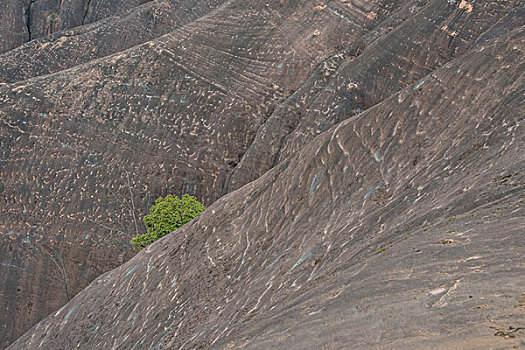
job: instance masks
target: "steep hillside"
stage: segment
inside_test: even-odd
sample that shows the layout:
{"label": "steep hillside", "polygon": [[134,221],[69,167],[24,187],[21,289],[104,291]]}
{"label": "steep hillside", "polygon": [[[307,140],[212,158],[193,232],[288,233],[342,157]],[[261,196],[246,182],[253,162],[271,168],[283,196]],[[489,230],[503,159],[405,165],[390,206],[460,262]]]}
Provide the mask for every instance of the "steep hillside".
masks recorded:
{"label": "steep hillside", "polygon": [[378,104],[317,136],[256,180],[218,200],[195,221],[147,248],[122,266],[98,278],[63,308],[51,315],[14,343],[9,349],[91,349],[244,348],[328,349],[351,348],[458,349],[505,349],[518,347],[524,336],[519,330],[515,338],[495,336],[496,331],[525,324],[523,210],[525,171],[523,116],[525,98],[525,27],[484,43]]}
{"label": "steep hillside", "polygon": [[490,1],[478,3],[472,8],[461,2],[430,1],[427,5],[397,26],[386,35],[377,36],[376,32],[383,33],[383,27],[391,27],[392,23],[388,21],[378,30],[363,37],[355,44],[324,62],[299,90],[279,106],[258,130],[254,141],[230,176],[226,188],[231,191],[257,178],[281,160],[295,153],[316,136],[341,121],[363,111],[410,84],[414,83],[433,70],[487,38],[499,35],[525,24],[525,9],[510,2],[498,2]]}
{"label": "steep hillside", "polygon": [[[158,38],[113,54],[109,48],[126,33],[136,38],[115,48],[119,50],[163,32],[166,10],[153,10],[167,2],[145,4],[127,14],[32,42],[2,56],[2,62],[17,66],[7,76],[18,82],[0,85],[0,237],[0,309],[0,340],[6,345],[47,315],[60,307],[98,275],[121,264],[133,255],[128,243],[130,236],[144,230],[140,220],[157,195],[191,193],[209,205],[223,194],[227,177],[251,144],[258,129],[278,106],[303,84],[320,63],[374,30],[377,37],[391,30],[387,23],[398,25],[417,12],[424,3],[415,0],[334,2],[327,7],[314,0],[255,2],[232,0],[221,4],[217,1],[186,1],[182,7],[172,6],[181,13],[171,21],[174,30]],[[151,23],[159,24],[161,30],[149,30]],[[451,4],[450,11],[454,12],[458,6]]]}
{"label": "steep hillside", "polygon": [[95,22],[109,17],[123,14],[134,7],[152,0],[67,0],[4,0],[0,9],[0,53],[6,52],[24,43],[50,34],[59,31]]}
{"label": "steep hillside", "polygon": [[224,0],[204,0],[200,1],[188,0],[181,1],[173,0],[167,1],[150,1],[141,6],[131,9],[124,16],[108,18],[91,24],[60,32],[39,39],[35,39],[20,47],[0,55],[0,82],[11,83],[59,71],[119,52],[154,39],[198,18],[206,14],[220,5]]}

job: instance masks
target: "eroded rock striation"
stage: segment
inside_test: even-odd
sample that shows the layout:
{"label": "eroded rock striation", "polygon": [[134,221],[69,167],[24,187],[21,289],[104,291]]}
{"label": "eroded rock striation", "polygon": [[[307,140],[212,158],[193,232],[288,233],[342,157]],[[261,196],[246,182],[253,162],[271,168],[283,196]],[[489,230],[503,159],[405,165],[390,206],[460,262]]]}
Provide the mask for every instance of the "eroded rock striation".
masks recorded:
{"label": "eroded rock striation", "polygon": [[163,348],[335,349],[340,348],[464,348],[481,349],[518,347],[521,335],[515,338],[494,337],[495,330],[519,326],[525,322],[522,255],[525,251],[522,227],[525,169],[523,128],[525,27],[521,27],[497,38],[489,40],[362,113],[345,120],[313,139],[258,179],[219,199],[196,220],[145,249],[124,265],[101,276],[58,311],[45,319],[13,344],[9,349],[114,348],[124,349]]}
{"label": "eroded rock striation", "polygon": [[[299,151],[302,146],[324,131],[341,121],[359,113],[376,104],[392,94],[415,82],[453,58],[459,56],[478,43],[493,35],[499,35],[525,24],[525,9],[508,2],[485,2],[476,4],[475,10],[465,5],[437,0],[427,2],[426,7],[419,3],[418,11],[408,5],[405,10],[390,18],[375,29],[355,42],[350,47],[331,57],[322,64],[299,90],[279,106],[258,131],[255,139],[239,164],[231,174],[226,186],[227,192],[236,189],[260,176],[281,160]],[[394,19],[398,21],[398,25],[393,24]]]}
{"label": "eroded rock striation", "polygon": [[0,48],[0,54],[34,39],[40,38],[55,32],[95,22],[109,17],[123,14],[135,7],[152,0],[71,0],[67,1],[61,0],[5,0],[0,9]]}
{"label": "eroded rock striation", "polygon": [[191,0],[177,1],[151,1],[131,9],[122,16],[114,16],[100,20],[89,25],[85,25],[68,30],[60,31],[48,36],[32,40],[26,44],[0,55],[0,82],[10,83],[56,72],[116,53],[146,42],[173,31],[177,28],[201,17],[222,4],[224,0],[211,0],[197,1]]}
{"label": "eroded rock striation", "polygon": [[[141,1],[121,3],[94,0],[61,5],[71,22],[50,29],[43,24],[31,41],[0,56],[0,349],[8,345],[45,316],[50,315],[12,345],[11,349],[141,348],[373,348],[396,344],[402,348],[502,348],[519,344],[520,338],[493,337],[494,330],[523,324],[523,241],[519,239],[523,199],[523,39],[524,9],[522,1],[448,1],[436,0],[370,1]],[[94,278],[132,258],[128,238],[143,229],[140,219],[157,196],[169,193],[195,195],[210,207],[200,218],[144,251],[124,265],[98,278],[77,296]],[[78,22],[78,12],[90,19]]]}
{"label": "eroded rock striation", "polygon": [[[315,1],[267,2],[230,1],[221,5],[213,1],[185,2],[172,31],[158,38],[113,54],[103,48],[111,47],[122,31],[112,35],[111,28],[125,28],[128,21],[140,28],[141,13],[148,18],[153,9],[169,3],[146,3],[116,20],[113,18],[33,41],[2,56],[2,62],[17,65],[14,70],[6,70],[9,83],[0,85],[1,196],[4,205],[0,207],[1,256],[4,259],[0,269],[2,338],[6,345],[48,314],[56,310],[101,273],[119,265],[133,255],[128,243],[130,236],[143,230],[140,219],[158,195],[191,193],[207,204],[214,202],[224,191],[227,176],[240,160],[259,128],[277,106],[299,88],[322,61],[349,45],[391,17],[401,16],[414,1],[373,1],[360,4],[336,3],[324,8]],[[158,22],[163,29],[147,35],[161,34],[167,27],[162,27],[164,12],[141,24],[144,28]],[[129,29],[141,40],[144,31]],[[77,59],[85,49],[85,56]]]}

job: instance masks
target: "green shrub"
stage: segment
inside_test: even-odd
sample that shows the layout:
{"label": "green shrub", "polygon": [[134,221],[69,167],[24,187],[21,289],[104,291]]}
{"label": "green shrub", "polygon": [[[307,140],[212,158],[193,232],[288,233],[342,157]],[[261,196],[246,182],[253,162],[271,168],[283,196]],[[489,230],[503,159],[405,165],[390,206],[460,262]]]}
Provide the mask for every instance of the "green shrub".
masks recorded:
{"label": "green shrub", "polygon": [[144,223],[147,229],[147,233],[138,235],[132,238],[131,243],[136,249],[140,250],[155,241],[179,228],[193,219],[206,209],[195,197],[185,194],[180,199],[176,196],[168,195],[164,198],[160,197],[156,200],[154,205],[150,209],[150,213],[144,217]]}

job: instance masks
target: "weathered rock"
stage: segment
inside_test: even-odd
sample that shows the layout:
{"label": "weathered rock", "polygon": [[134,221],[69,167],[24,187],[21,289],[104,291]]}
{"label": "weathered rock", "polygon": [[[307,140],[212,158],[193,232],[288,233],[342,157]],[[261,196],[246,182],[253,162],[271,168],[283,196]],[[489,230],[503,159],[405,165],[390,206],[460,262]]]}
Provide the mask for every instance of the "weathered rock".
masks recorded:
{"label": "weathered rock", "polygon": [[164,348],[336,349],[343,348],[413,348],[474,349],[512,348],[525,338],[518,330],[516,338],[494,336],[496,330],[522,326],[525,321],[523,285],[525,273],[521,260],[525,252],[522,223],[525,174],[523,115],[525,80],[525,30],[524,26],[506,35],[483,44],[366,111],[326,131],[258,179],[218,200],[196,220],[145,249],[126,264],[101,276],[64,307],[44,320],[13,344],[9,349],[117,348],[121,349]]}
{"label": "weathered rock", "polygon": [[[178,28],[162,37],[111,55],[76,66],[50,74],[0,86],[0,181],[3,185],[0,212],[0,282],[0,321],[4,326],[0,338],[6,345],[46,315],[56,310],[101,273],[119,265],[132,255],[128,242],[130,236],[142,230],[140,218],[158,195],[191,193],[207,204],[214,202],[223,192],[227,176],[252,142],[257,130],[277,106],[302,84],[321,62],[372,30],[413,1],[371,1],[350,3],[338,2],[327,8],[314,1],[292,1],[250,2],[238,0],[228,2],[211,12],[213,2],[203,2],[199,14],[207,14]],[[83,43],[62,33],[48,38],[51,50],[42,60],[47,64],[53,56],[73,51],[60,51],[55,43],[74,41],[70,49]],[[98,45],[99,36],[82,36],[88,48]],[[34,57],[29,54],[19,56],[21,68]],[[16,53],[43,44],[43,40],[19,48]],[[91,25],[92,30],[106,26],[105,22]]]}
{"label": "weathered rock", "polygon": [[8,1],[0,7],[0,18],[3,18],[0,22],[0,54],[20,45],[28,40],[29,36],[26,23],[27,19],[26,11],[27,9],[27,4],[23,0],[12,1]]}
{"label": "weathered rock", "polygon": [[[258,131],[254,141],[228,179],[225,191],[230,192],[259,177],[284,158],[299,151],[304,144],[342,120],[349,118],[384,100],[388,96],[417,81],[434,69],[465,52],[477,41],[481,42],[487,38],[501,35],[525,23],[524,9],[511,2],[496,2],[492,1],[477,3],[472,8],[459,1],[448,1],[434,0],[420,5],[421,10],[417,13],[411,5],[397,15],[404,20],[392,29],[391,18],[376,30],[363,37],[359,41],[372,44],[356,43],[347,49],[325,61],[299,90],[279,106]],[[389,27],[391,32],[385,33]]]}
{"label": "weathered rock", "polygon": [[152,1],[131,10],[125,16],[108,18],[89,25],[82,26],[66,31],[58,32],[53,35],[34,40],[16,49],[10,51],[0,56],[0,82],[10,83],[63,70],[100,58],[113,54],[154,39],[198,18],[206,14],[220,5],[224,0],[210,0],[198,1],[190,0],[174,1]]}
{"label": "weathered rock", "polygon": [[5,52],[31,40],[42,37],[61,30],[77,27],[86,24],[95,22],[105,18],[125,13],[132,8],[151,0],[71,0],[67,1],[47,0],[5,0],[0,9],[0,34],[0,53]]}

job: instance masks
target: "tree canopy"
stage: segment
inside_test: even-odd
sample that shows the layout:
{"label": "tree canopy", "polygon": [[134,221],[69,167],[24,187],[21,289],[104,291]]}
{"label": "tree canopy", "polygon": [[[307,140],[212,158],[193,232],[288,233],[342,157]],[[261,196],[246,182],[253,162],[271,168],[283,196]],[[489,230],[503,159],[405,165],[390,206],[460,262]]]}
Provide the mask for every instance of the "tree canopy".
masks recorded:
{"label": "tree canopy", "polygon": [[140,250],[147,246],[153,242],[170,233],[192,220],[206,209],[194,196],[186,194],[180,198],[172,195],[168,195],[164,198],[160,197],[156,200],[154,205],[149,209],[149,214],[144,217],[144,223],[148,233],[137,235],[130,241],[136,249]]}

